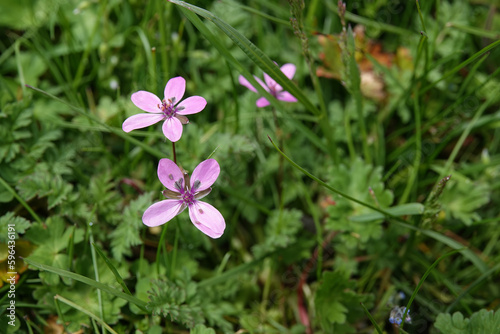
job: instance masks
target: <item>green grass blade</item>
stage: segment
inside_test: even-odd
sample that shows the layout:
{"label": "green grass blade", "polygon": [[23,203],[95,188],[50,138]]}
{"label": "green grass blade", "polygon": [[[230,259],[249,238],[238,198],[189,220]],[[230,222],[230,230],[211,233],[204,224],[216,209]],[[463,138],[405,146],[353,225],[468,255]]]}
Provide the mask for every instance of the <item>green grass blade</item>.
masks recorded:
{"label": "green grass blade", "polygon": [[234,42],[237,46],[241,48],[246,55],[260,68],[269,75],[287,91],[297,98],[299,102],[303,104],[309,111],[316,115],[320,115],[320,112],[297,86],[282,73],[278,66],[263,52],[245,37],[231,26],[210,12],[206,10],[179,0],[169,0],[170,2],[183,7],[195,13],[212,22]]}
{"label": "green grass blade", "polygon": [[364,311],[367,316],[375,328],[377,332],[377,333],[381,334],[383,333],[382,331],[373,317],[368,310],[365,305],[361,302],[360,304]]}
{"label": "green grass blade", "polygon": [[43,270],[54,273],[62,277],[66,277],[81,282],[90,286],[94,288],[99,289],[117,297],[125,300],[136,305],[145,312],[148,312],[146,308],[147,303],[135,297],[122,292],[115,289],[111,287],[84,276],[55,267],[39,263],[30,259],[24,258],[23,260],[30,265]]}
{"label": "green grass blade", "polygon": [[429,274],[439,262],[445,258],[454,254],[460,251],[461,250],[456,249],[445,254],[438,258],[426,271],[420,280],[410,298],[406,306],[406,310],[403,316],[401,326],[399,327],[403,328],[405,321],[405,319],[407,315],[411,305],[420,288]]}
{"label": "green grass blade", "polygon": [[456,298],[454,302],[449,305],[445,311],[445,313],[450,313],[458,302],[473,289],[491,275],[496,272],[500,270],[500,263],[495,266],[483,274],[473,282],[467,286],[467,288]]}
{"label": "green grass blade", "polygon": [[[385,210],[395,216],[415,215],[419,215],[423,214],[424,210],[424,206],[420,203],[408,203],[388,208]],[[357,222],[366,222],[384,218],[385,216],[378,212],[366,214],[350,217],[349,220]]]}
{"label": "green grass blade", "polygon": [[59,295],[55,295],[57,296],[54,296],[54,299],[62,302],[71,307],[85,314],[93,319],[99,323],[107,330],[111,333],[117,334],[109,325],[105,323],[105,321],[79,305]]}
{"label": "green grass blade", "polygon": [[487,265],[473,252],[468,249],[464,249],[464,246],[458,242],[435,231],[427,230],[422,229],[409,224],[403,219],[389,212],[354,198],[330,186],[297,164],[281,151],[271,139],[269,138],[272,144],[278,152],[296,168],[310,178],[329,190],[342,196],[347,199],[380,213],[386,217],[395,220],[396,223],[401,226],[419,232],[432,238],[456,250],[459,250],[462,255],[469,260],[483,273],[487,271],[488,269]]}
{"label": "green grass blade", "polygon": [[99,125],[104,129],[101,130],[106,130],[120,137],[125,140],[130,142],[140,147],[145,151],[156,157],[160,158],[164,158],[165,154],[158,150],[152,148],[148,145],[132,137],[132,136],[120,129],[112,127],[99,120],[91,114],[86,112],[82,109],[75,106],[53,95],[38,88],[33,87],[29,85],[26,85],[27,87],[48,97],[66,105],[71,109],[86,117],[92,121]]}
{"label": "green grass blade", "polygon": [[447,72],[439,79],[430,84],[424,88],[419,92],[420,95],[426,92],[432,88],[440,82],[448,78],[466,66],[496,47],[500,45],[500,40],[497,40],[476,53],[458,65],[456,66],[451,70]]}
{"label": "green grass blade", "polygon": [[116,281],[121,285],[125,293],[126,293],[132,296],[132,294],[126,285],[123,279],[119,273],[116,268],[106,256],[100,248],[94,243],[92,243],[93,248],[94,248],[97,253],[104,261],[115,277]]}

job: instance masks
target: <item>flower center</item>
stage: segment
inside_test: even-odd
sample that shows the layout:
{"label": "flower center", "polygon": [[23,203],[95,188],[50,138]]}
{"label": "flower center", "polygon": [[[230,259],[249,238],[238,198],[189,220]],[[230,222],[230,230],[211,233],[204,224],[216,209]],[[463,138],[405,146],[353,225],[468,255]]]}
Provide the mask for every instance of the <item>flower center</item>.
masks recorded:
{"label": "flower center", "polygon": [[165,116],[166,118],[170,118],[176,115],[177,109],[175,106],[175,98],[165,100],[165,99],[162,100],[162,104],[160,108],[162,112]]}
{"label": "flower center", "polygon": [[194,203],[195,202],[195,198],[193,193],[192,193],[191,189],[187,189],[182,195],[182,200],[185,204],[190,205]]}

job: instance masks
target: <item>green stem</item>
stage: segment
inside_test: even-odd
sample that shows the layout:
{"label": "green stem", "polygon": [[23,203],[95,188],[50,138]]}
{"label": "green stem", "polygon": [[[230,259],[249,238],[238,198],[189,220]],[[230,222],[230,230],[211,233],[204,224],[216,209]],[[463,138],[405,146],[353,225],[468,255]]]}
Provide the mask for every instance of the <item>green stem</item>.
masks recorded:
{"label": "green stem", "polygon": [[177,163],[176,157],[175,142],[172,142],[172,148],[173,160],[176,165]]}
{"label": "green stem", "polygon": [[[165,21],[164,14],[164,8],[165,0],[158,0],[157,7],[159,18],[160,41],[161,51],[160,49],[161,55],[162,66],[163,72],[163,77],[169,77],[169,73],[167,53],[167,41],[168,43],[167,37]],[[155,85],[157,84],[155,81]]]}
{"label": "green stem", "polygon": [[[96,282],[100,282],[97,260],[96,256],[96,252],[93,246],[94,242],[94,240],[92,230],[93,223],[91,221],[89,224],[89,238],[91,254],[95,277]],[[104,318],[104,312],[103,307],[101,290],[97,289],[97,293],[99,309],[100,316],[103,320]],[[105,333],[105,330],[103,326],[102,332],[103,330],[103,334]]]}
{"label": "green stem", "polygon": [[413,187],[417,179],[421,160],[422,141],[421,126],[421,115],[419,103],[418,85],[415,85],[414,99],[415,109],[415,130],[416,134],[415,147],[415,157],[413,167],[410,172],[410,176],[407,183],[406,187],[400,199],[399,204],[403,204],[407,202],[408,198]]}
{"label": "green stem", "polygon": [[160,276],[160,260],[162,248],[164,247],[164,245],[166,234],[168,227],[168,223],[167,223],[163,225],[162,230],[162,231],[158,245],[156,257],[156,267],[158,276]]}
{"label": "green stem", "polygon": [[0,178],[0,184],[6,188],[18,201],[32,216],[38,223],[43,224],[43,222],[41,219],[31,208],[17,193],[1,176]]}
{"label": "green stem", "polygon": [[170,270],[169,277],[171,281],[174,277],[174,273],[176,266],[177,251],[178,249],[179,231],[180,229],[178,224],[175,225],[176,230],[174,244],[173,252],[172,253],[172,257],[170,265]]}

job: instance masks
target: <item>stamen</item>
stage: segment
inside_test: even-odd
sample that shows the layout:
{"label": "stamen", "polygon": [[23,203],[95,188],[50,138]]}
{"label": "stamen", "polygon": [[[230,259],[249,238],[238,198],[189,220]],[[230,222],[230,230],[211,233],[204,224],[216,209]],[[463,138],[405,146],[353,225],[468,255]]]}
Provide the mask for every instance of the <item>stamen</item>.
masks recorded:
{"label": "stamen", "polygon": [[198,209],[198,210],[200,214],[204,214],[204,211],[202,209]]}
{"label": "stamen", "polygon": [[174,179],[172,174],[169,174],[168,176],[170,180],[173,180]]}
{"label": "stamen", "polygon": [[197,180],[196,180],[193,185],[193,188],[194,190],[199,188],[201,184],[201,181]]}

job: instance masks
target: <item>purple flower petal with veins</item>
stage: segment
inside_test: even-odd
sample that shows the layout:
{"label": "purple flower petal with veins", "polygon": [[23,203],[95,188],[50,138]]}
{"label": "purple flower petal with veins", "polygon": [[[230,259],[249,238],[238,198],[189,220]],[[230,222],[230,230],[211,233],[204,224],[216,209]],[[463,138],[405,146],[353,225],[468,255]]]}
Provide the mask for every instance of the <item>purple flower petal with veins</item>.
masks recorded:
{"label": "purple flower petal with veins", "polygon": [[[263,88],[277,99],[282,101],[289,102],[297,102],[297,99],[287,91],[283,91],[283,88],[273,79],[266,73],[263,74],[265,83],[259,78],[255,76],[254,77],[256,80]],[[295,73],[296,69],[295,65],[288,63],[283,65],[280,69],[285,75],[288,79],[292,79]],[[247,88],[252,91],[257,93],[257,89],[251,85],[249,81],[240,75],[239,78],[239,83]],[[260,97],[256,102],[257,107],[261,108],[269,105],[270,103],[266,98]]]}
{"label": "purple flower petal with veins", "polygon": [[225,220],[219,211],[211,205],[198,200],[209,194],[211,187],[218,177],[220,171],[220,167],[216,160],[210,159],[203,161],[196,167],[191,176],[184,174],[178,166],[172,161],[168,159],[161,159],[158,166],[158,176],[161,182],[167,189],[162,192],[167,199],[151,205],[144,213],[142,219],[144,224],[151,227],[161,225],[169,221],[188,207],[190,218],[195,227],[207,235],[212,238],[219,238],[223,233],[225,229]]}
{"label": "purple flower petal with veins", "polygon": [[185,115],[197,113],[203,110],[207,103],[203,97],[199,96],[193,96],[181,101],[182,97],[184,96],[186,84],[185,79],[181,77],[176,77],[169,80],[166,85],[164,92],[164,99],[162,100],[152,93],[145,91],[139,91],[131,95],[132,102],[139,108],[147,112],[131,116],[124,121],[122,128],[125,132],[129,132],[135,129],[143,128],[156,123],[160,121],[164,121],[162,128],[163,133],[170,141],[175,142],[181,138],[183,130],[182,125],[189,122]]}

